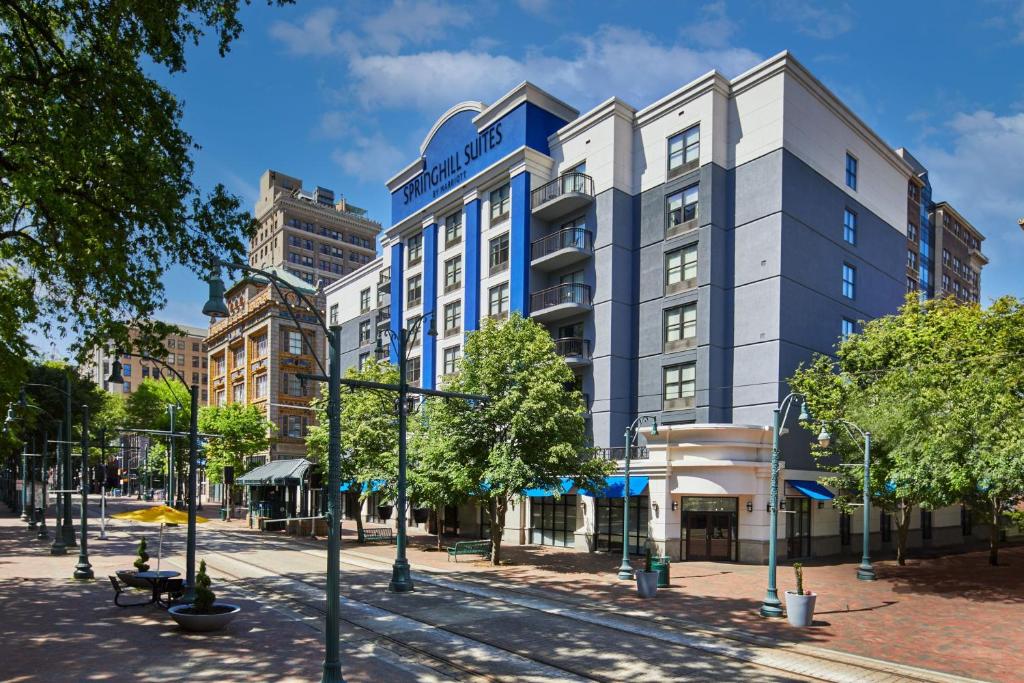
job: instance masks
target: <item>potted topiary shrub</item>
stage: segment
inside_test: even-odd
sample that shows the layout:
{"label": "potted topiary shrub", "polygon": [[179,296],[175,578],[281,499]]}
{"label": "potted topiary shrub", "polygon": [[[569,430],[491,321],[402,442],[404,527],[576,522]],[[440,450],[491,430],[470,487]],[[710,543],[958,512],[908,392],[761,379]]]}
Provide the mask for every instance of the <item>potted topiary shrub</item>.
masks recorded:
{"label": "potted topiary shrub", "polygon": [[137,556],[133,564],[135,570],[120,570],[116,571],[118,578],[127,585],[136,588],[149,589],[152,585],[144,580],[136,578],[137,572],[142,572],[149,571],[150,567],[148,563],[150,557],[147,552],[147,545],[146,540],[143,536],[140,540],[137,550]]}
{"label": "potted topiary shrub", "polygon": [[239,612],[241,608],[236,605],[216,602],[215,593],[210,589],[211,581],[206,571],[205,560],[202,560],[195,578],[194,601],[190,604],[177,605],[170,607],[168,611],[179,626],[189,631],[202,632],[218,630],[230,623]]}
{"label": "potted topiary shrub", "polygon": [[658,572],[652,570],[652,557],[650,548],[648,547],[645,553],[645,560],[644,569],[635,571],[635,577],[639,596],[643,598],[649,598],[654,597],[657,591],[658,577]]}
{"label": "potted topiary shrub", "polygon": [[803,579],[803,564],[794,562],[793,566],[796,576],[796,591],[785,591],[787,618],[790,624],[796,627],[806,627],[812,625],[816,598],[816,594],[804,590]]}

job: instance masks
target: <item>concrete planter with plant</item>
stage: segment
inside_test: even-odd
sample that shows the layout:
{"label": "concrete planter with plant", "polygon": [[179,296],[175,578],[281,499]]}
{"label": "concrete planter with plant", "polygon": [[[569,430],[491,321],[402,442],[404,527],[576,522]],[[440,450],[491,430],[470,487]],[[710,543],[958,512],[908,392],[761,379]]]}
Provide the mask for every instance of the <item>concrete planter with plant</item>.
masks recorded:
{"label": "concrete planter with plant", "polygon": [[807,627],[812,625],[817,594],[804,590],[803,579],[803,564],[794,562],[793,566],[796,576],[796,591],[786,591],[786,612],[789,623],[796,627]]}
{"label": "concrete planter with plant", "polygon": [[636,570],[635,575],[638,595],[643,598],[651,598],[656,596],[658,585],[658,572],[653,570],[652,565],[652,558],[650,548],[647,548],[645,555],[645,562],[643,570]]}

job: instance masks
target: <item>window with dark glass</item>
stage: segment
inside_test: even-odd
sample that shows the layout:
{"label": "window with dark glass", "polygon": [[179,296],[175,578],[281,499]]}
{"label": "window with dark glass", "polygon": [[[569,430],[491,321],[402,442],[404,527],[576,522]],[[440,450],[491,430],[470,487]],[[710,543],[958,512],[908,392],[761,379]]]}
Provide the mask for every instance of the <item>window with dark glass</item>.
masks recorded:
{"label": "window with dark glass", "polygon": [[[596,498],[594,502],[595,510],[595,550],[604,552],[621,553],[623,548],[624,510],[624,498]],[[630,554],[639,555],[643,553],[648,541],[648,519],[650,503],[648,495],[630,497],[628,540]]]}
{"label": "window with dark glass", "polygon": [[846,154],[846,172],[845,174],[847,186],[854,190],[858,189],[857,188],[858,161],[855,157],[848,153]]}
{"label": "window with dark glass", "polygon": [[407,253],[408,251],[407,261],[408,265],[412,266],[420,262],[422,258],[422,232],[408,238],[407,243]]}
{"label": "window with dark glass", "polygon": [[461,356],[460,352],[461,350],[461,346],[454,346],[443,349],[443,374],[448,375],[455,374],[457,367],[457,362]]}
{"label": "window with dark glass", "polygon": [[932,510],[920,509],[920,523],[922,540],[931,540],[933,537],[932,522]]}
{"label": "window with dark glass", "polygon": [[415,306],[421,304],[422,294],[422,277],[419,273],[410,277],[407,282],[407,306]]}
{"label": "window with dark glass", "polygon": [[503,283],[494,287],[489,290],[489,307],[488,314],[491,316],[499,316],[508,312],[509,308],[509,287],[508,283]]}
{"label": "window with dark glass", "polygon": [[670,232],[697,218],[698,212],[699,186],[693,185],[666,196],[666,207],[668,219],[668,228]]}
{"label": "window with dark glass", "polygon": [[530,532],[532,544],[547,545],[558,547],[573,547],[575,539],[577,495],[567,494],[556,498],[552,496],[530,498],[531,518],[531,527]]}
{"label": "window with dark glass", "polygon": [[462,278],[462,256],[458,255],[446,261],[444,266],[445,276],[445,292],[454,290],[461,286]]}
{"label": "window with dark glass", "polygon": [[461,301],[456,301],[448,303],[444,307],[444,334],[446,337],[461,332],[462,324],[462,306]]}
{"label": "window with dark glass", "polygon": [[846,242],[850,244],[856,244],[857,236],[857,214],[849,209],[844,209],[843,232],[843,237]]}
{"label": "window with dark glass", "polygon": [[844,341],[851,335],[855,333],[855,321],[848,318],[843,318],[841,326],[841,339]]}
{"label": "window with dark glass", "polygon": [[668,410],[688,407],[692,407],[695,394],[695,387],[696,369],[695,362],[665,367],[663,373],[663,387],[664,409]]}
{"label": "window with dark glass", "polygon": [[509,263],[509,234],[505,233],[489,241],[489,271],[491,275],[508,269]]}
{"label": "window with dark glass", "polygon": [[664,313],[664,344],[666,352],[676,349],[691,346],[696,341],[697,304],[695,302],[667,309]]}
{"label": "window with dark glass", "polygon": [[853,299],[855,298],[855,292],[856,268],[849,264],[844,263],[842,269],[842,293],[846,298]]}
{"label": "window with dark glass", "polygon": [[460,242],[462,237],[462,212],[460,211],[450,215],[445,218],[445,247],[451,246]]}
{"label": "window with dark glass", "polygon": [[700,129],[699,124],[669,138],[668,143],[668,168],[670,177],[688,169],[695,168],[699,163]]}
{"label": "window with dark glass", "polygon": [[358,331],[359,335],[359,342],[360,346],[370,343],[371,339],[371,320],[364,320],[359,323]]}
{"label": "window with dark glass", "polygon": [[365,313],[369,311],[371,307],[371,292],[370,288],[365,288],[360,293],[360,312]]}
{"label": "window with dark glass", "polygon": [[491,222],[493,223],[504,218],[509,214],[510,206],[510,185],[506,184],[501,187],[489,193],[490,214]]}

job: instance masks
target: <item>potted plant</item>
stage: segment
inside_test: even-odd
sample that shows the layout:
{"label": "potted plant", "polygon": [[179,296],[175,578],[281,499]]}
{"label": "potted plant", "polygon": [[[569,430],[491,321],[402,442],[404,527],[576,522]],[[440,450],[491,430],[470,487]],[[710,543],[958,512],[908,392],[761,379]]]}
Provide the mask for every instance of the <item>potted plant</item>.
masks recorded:
{"label": "potted plant", "polygon": [[195,594],[194,601],[190,604],[174,605],[167,610],[179,626],[189,631],[202,632],[218,630],[230,623],[239,612],[241,608],[236,605],[216,602],[216,596],[210,587],[211,581],[206,571],[205,560],[202,560],[195,578]]}
{"label": "potted plant", "polygon": [[796,591],[785,591],[787,618],[790,624],[796,627],[806,627],[812,625],[816,598],[816,594],[804,590],[803,581],[803,564],[794,562],[793,566],[796,576]]}
{"label": "potted plant", "polygon": [[429,515],[430,509],[425,507],[414,507],[412,510],[412,517],[415,524],[422,524],[427,522]]}
{"label": "potted plant", "polygon": [[391,517],[395,506],[388,504],[382,504],[377,507],[378,514],[378,518],[382,521],[388,521]]}
{"label": "potted plant", "polygon": [[654,597],[657,591],[658,577],[658,572],[652,570],[652,558],[649,546],[645,553],[645,560],[644,569],[635,571],[635,575],[637,586],[637,590],[640,597],[645,598],[649,598]]}
{"label": "potted plant", "polygon": [[121,581],[127,585],[136,588],[149,589],[152,585],[144,580],[136,578],[137,574],[141,572],[149,571],[150,567],[148,563],[150,557],[147,552],[147,545],[145,537],[140,539],[137,551],[137,556],[133,564],[135,570],[117,570],[116,574]]}

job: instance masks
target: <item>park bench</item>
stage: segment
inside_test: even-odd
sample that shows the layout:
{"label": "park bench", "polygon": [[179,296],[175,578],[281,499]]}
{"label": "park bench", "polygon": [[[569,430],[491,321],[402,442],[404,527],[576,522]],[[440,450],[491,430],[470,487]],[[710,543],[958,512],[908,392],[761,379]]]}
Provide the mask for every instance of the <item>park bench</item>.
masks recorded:
{"label": "park bench", "polygon": [[491,557],[491,542],[488,540],[479,540],[477,541],[459,541],[447,549],[449,562],[454,557],[457,563],[459,556],[468,555],[478,555],[486,559]]}
{"label": "park bench", "polygon": [[146,601],[121,604],[120,600],[127,589],[133,588],[127,584],[122,582],[117,576],[109,575],[108,577],[115,592],[114,603],[118,606],[124,608],[136,606],[144,606],[152,603],[147,599]]}
{"label": "park bench", "polygon": [[393,530],[389,527],[372,527],[368,528],[364,527],[363,531],[362,542],[374,542],[378,541],[388,543],[392,543],[394,540]]}

